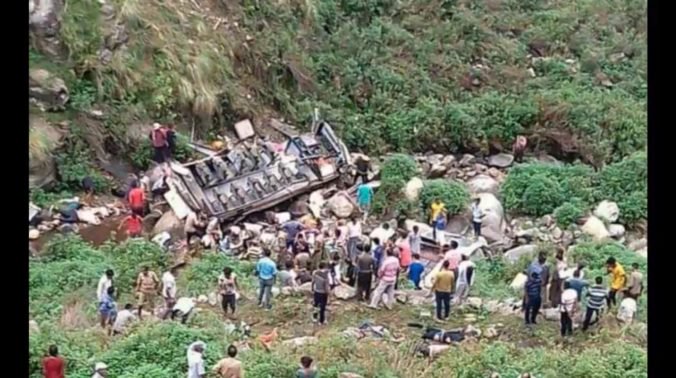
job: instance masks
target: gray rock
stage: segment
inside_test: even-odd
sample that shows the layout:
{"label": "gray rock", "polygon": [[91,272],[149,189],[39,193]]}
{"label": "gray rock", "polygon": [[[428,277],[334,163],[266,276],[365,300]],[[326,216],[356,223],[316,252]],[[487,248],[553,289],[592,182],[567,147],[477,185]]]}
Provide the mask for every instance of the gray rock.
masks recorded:
{"label": "gray rock", "polygon": [[480,338],[482,334],[481,329],[470,324],[466,327],[464,332],[466,336],[474,338]]}
{"label": "gray rock", "polygon": [[485,175],[478,175],[467,181],[467,185],[469,189],[472,194],[487,193],[491,193],[497,196],[499,189],[499,183],[493,178],[489,176]]}
{"label": "gray rock", "polygon": [[57,110],[62,109],[69,99],[68,89],[62,79],[52,75],[49,71],[42,69],[29,69],[29,96],[36,100],[48,110]]}
{"label": "gray rock", "polygon": [[422,180],[418,177],[414,177],[405,185],[404,191],[406,198],[410,201],[414,202],[418,200],[421,191],[424,185]]}
{"label": "gray rock", "polygon": [[471,223],[469,217],[465,215],[455,215],[450,218],[447,225],[446,230],[448,232],[456,234],[464,234],[469,228]]}
{"label": "gray rock", "polygon": [[510,263],[516,263],[519,259],[522,256],[535,253],[537,250],[537,245],[531,244],[521,246],[511,249],[504,254],[505,259]]}
{"label": "gray rock", "polygon": [[333,293],[336,298],[343,300],[347,300],[352,298],[356,296],[356,289],[345,285],[341,285],[339,286],[338,286],[333,289]]}
{"label": "gray rock", "polygon": [[429,164],[433,166],[436,165],[440,165],[442,164],[442,160],[444,157],[443,155],[439,154],[434,154],[427,156],[426,160]]}
{"label": "gray rock", "polygon": [[65,45],[61,42],[60,35],[60,14],[63,8],[64,0],[29,0],[29,33],[31,41],[40,52],[51,58],[55,58],[64,57],[67,52]]}
{"label": "gray rock", "polygon": [[561,239],[563,235],[563,231],[558,227],[554,227],[552,231],[551,232],[551,236],[555,239]]}
{"label": "gray rock", "polygon": [[608,226],[608,231],[611,237],[617,239],[622,237],[625,233],[625,228],[623,225],[619,224],[612,224]]}
{"label": "gray rock", "polygon": [[454,167],[456,163],[456,159],[455,156],[451,155],[445,155],[441,161],[441,164],[445,166],[450,169],[450,168]]}
{"label": "gray rock", "polygon": [[466,300],[466,305],[467,303],[468,307],[475,309],[481,309],[483,300],[479,297],[468,297]]}
{"label": "gray rock", "polygon": [[328,202],[328,206],[331,212],[336,216],[340,218],[346,218],[350,216],[354,212],[355,208],[353,203],[347,195],[342,192],[340,192],[331,197]]}
{"label": "gray rock", "polygon": [[491,339],[495,338],[499,336],[499,332],[496,326],[491,325],[485,330],[484,335],[486,338]]}
{"label": "gray rock", "polygon": [[610,237],[610,234],[606,228],[605,224],[598,218],[594,216],[590,216],[582,227],[582,231],[586,234],[592,236],[595,241],[600,241]]}
{"label": "gray rock", "polygon": [[155,224],[153,227],[153,236],[164,232],[168,232],[171,236],[181,235],[183,228],[183,223],[175,214],[172,209],[164,213]]}
{"label": "gray rock", "polygon": [[598,204],[594,211],[594,215],[600,219],[609,222],[615,222],[619,217],[619,209],[618,205],[614,202],[605,200]]}
{"label": "gray rock", "polygon": [[488,165],[493,167],[504,168],[511,166],[514,160],[514,156],[510,154],[504,153],[499,153],[488,158]]}
{"label": "gray rock", "polygon": [[446,173],[448,169],[449,168],[444,165],[440,164],[433,164],[430,169],[428,173],[428,177],[433,179],[443,177],[445,173]]}
{"label": "gray rock", "polygon": [[470,165],[475,159],[475,158],[473,155],[469,154],[464,154],[459,163],[460,168],[461,167],[466,167]]}
{"label": "gray rock", "polygon": [[545,320],[550,321],[556,321],[560,320],[560,312],[559,308],[548,308],[546,309],[542,309],[540,310]]}
{"label": "gray rock", "polygon": [[634,251],[637,251],[646,247],[648,242],[646,238],[640,238],[642,239],[635,240],[630,243],[629,242],[628,248]]}
{"label": "gray rock", "polygon": [[502,205],[495,195],[488,193],[477,194],[480,199],[480,207],[484,215],[482,219],[482,236],[490,243],[504,240],[504,232],[506,228],[504,220],[504,211]]}
{"label": "gray rock", "polygon": [[558,165],[562,165],[562,163],[552,156],[545,154],[543,155],[538,156],[536,160],[541,163],[545,164]]}

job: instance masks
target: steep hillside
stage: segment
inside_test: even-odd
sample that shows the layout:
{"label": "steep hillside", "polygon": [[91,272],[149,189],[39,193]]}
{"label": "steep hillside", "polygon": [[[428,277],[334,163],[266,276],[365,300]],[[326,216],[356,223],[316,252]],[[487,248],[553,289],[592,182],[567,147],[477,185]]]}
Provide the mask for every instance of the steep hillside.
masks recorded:
{"label": "steep hillside", "polygon": [[315,106],[334,123],[351,148],[371,153],[390,151],[484,152],[509,146],[519,132],[529,136],[534,148],[600,165],[646,148],[646,2],[642,0],[578,0],[574,1],[516,0],[451,1],[329,0],[218,1],[204,0],[56,0],[32,2],[30,68],[45,68],[64,81],[71,97],[64,107],[71,126],[83,123],[74,115],[99,110],[101,127],[122,146],[129,128],[170,119],[189,130],[193,124],[202,135],[248,116],[260,127],[268,116],[282,117],[303,125]]}

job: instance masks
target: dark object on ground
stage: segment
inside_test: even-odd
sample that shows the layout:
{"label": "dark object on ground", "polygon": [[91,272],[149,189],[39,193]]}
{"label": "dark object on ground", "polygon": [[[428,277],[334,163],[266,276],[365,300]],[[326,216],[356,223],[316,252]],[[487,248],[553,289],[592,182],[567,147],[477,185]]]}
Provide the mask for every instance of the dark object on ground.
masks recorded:
{"label": "dark object on ground", "polygon": [[428,327],[422,337],[424,339],[433,341],[442,342],[446,344],[450,344],[454,342],[462,342],[465,338],[463,330],[452,330],[446,331],[432,327]]}

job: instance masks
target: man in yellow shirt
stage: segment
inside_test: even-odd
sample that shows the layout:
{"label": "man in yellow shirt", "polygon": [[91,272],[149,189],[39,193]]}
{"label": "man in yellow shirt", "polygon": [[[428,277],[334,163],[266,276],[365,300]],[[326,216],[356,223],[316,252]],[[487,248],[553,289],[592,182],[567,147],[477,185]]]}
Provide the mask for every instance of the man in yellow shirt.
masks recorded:
{"label": "man in yellow shirt", "polygon": [[625,286],[626,282],[626,274],[624,268],[618,263],[614,257],[610,257],[606,262],[608,273],[612,275],[611,281],[611,285],[607,302],[609,310],[612,304],[616,304],[616,293],[623,290]]}
{"label": "man in yellow shirt", "polygon": [[433,229],[433,237],[435,241],[437,240],[436,233],[436,228],[437,230],[436,224],[438,216],[444,211],[445,206],[443,202],[438,198],[435,198],[432,203],[431,205],[430,218],[430,223]]}
{"label": "man in yellow shirt", "polygon": [[[435,293],[436,303],[436,310],[437,320],[442,321],[448,319],[450,311],[450,306],[451,294],[453,291],[453,287],[455,280],[454,273],[449,269],[450,265],[449,261],[445,260],[442,265],[442,267],[433,279],[433,284],[431,290]],[[442,306],[443,308],[443,317],[442,314]]]}

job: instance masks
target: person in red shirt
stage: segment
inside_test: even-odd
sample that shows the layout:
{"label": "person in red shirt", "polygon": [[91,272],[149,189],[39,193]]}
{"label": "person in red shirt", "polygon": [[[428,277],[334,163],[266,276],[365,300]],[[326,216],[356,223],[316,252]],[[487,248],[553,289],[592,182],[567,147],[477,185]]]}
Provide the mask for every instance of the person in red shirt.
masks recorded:
{"label": "person in red shirt", "polygon": [[65,378],[65,363],[63,358],[58,355],[58,349],[56,345],[51,345],[48,350],[49,356],[45,357],[42,362],[43,366],[43,372],[44,378]]}
{"label": "person in red shirt", "polygon": [[131,182],[131,189],[129,192],[127,200],[132,211],[137,214],[142,216],[144,211],[145,205],[145,193],[143,189],[139,187],[138,181]]}
{"label": "person in red shirt", "polygon": [[123,220],[118,229],[119,230],[126,226],[126,231],[129,237],[139,237],[142,235],[143,227],[143,219],[136,213],[132,211],[130,215]]}

